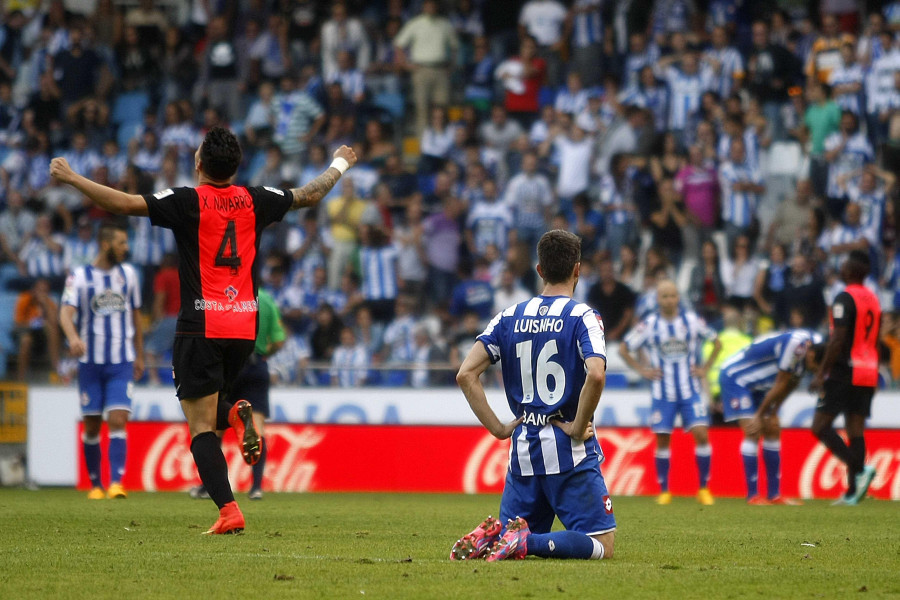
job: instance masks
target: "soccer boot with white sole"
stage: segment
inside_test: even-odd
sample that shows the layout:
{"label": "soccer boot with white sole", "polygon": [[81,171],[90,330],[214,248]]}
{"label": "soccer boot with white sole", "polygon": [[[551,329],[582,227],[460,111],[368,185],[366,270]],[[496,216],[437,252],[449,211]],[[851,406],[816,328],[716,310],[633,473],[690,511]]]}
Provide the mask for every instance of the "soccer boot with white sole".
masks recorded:
{"label": "soccer boot with white sole", "polygon": [[487,557],[487,562],[494,562],[499,560],[512,559],[524,559],[527,554],[527,539],[530,534],[530,530],[526,521],[520,517],[509,521],[506,531],[502,537],[495,543]]}
{"label": "soccer boot with white sole", "polygon": [[498,519],[489,516],[473,530],[458,540],[451,549],[450,560],[467,560],[484,558],[494,544],[500,537],[502,526]]}
{"label": "soccer boot with white sole", "polygon": [[222,534],[238,534],[243,532],[245,525],[245,521],[243,515],[236,502],[232,501],[221,508],[219,518],[210,529],[203,533],[206,534],[215,535]]}
{"label": "soccer boot with white sole", "polygon": [[244,460],[248,465],[254,465],[260,460],[262,443],[253,423],[253,414],[251,405],[248,401],[243,399],[237,401],[229,411],[228,422],[234,429],[241,448],[241,453]]}

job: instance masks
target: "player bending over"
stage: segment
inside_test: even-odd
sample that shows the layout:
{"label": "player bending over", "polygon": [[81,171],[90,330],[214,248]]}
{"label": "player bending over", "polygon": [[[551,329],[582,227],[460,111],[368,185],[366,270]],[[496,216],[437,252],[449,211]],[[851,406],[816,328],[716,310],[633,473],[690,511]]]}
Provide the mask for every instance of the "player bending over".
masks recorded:
{"label": "player bending over", "polygon": [[[805,371],[814,372],[821,361],[824,349],[819,335],[804,329],[797,329],[781,333],[770,334],[756,338],[751,345],[726,360],[721,367],[720,379],[724,418],[726,422],[738,421],[745,435],[740,447],[747,487],[747,503],[754,505],[781,504],[798,504],[798,501],[782,497],[780,493],[780,425],[777,412],[783,402],[797,386]],[[762,435],[763,460],[767,479],[767,494],[765,499],[758,494],[758,447]]]}
{"label": "player bending over", "polygon": [[[606,358],[604,333],[601,318],[593,309],[572,299],[580,268],[580,237],[560,229],[544,233],[538,244],[538,273],[545,282],[542,295],[510,307],[494,317],[468,354],[456,378],[477,419],[498,439],[512,438],[512,451],[500,508],[500,521],[490,517],[452,546],[450,560],[465,560],[486,557],[489,562],[535,555],[540,557],[593,559],[612,558],[616,525],[611,502],[600,468],[603,456],[591,422],[605,383]],[[487,402],[480,375],[495,362],[501,361],[503,379],[509,405],[516,419],[508,423],[502,423]],[[566,531],[550,532],[554,517],[558,516]]]}
{"label": "player bending over", "polygon": [[[701,394],[701,380],[718,357],[721,347],[715,332],[694,311],[682,309],[679,304],[679,293],[674,282],[668,279],[659,282],[656,289],[658,308],[631,330],[620,347],[620,354],[630,367],[651,381],[651,428],[656,437],[655,463],[661,492],[657,500],[657,504],[670,505],[672,497],[669,491],[670,440],[676,417],[680,413],[682,427],[691,432],[695,441],[695,456],[699,477],[698,503],[712,505],[714,500],[707,486],[710,471],[711,451],[708,434],[709,414]],[[711,354],[704,363],[700,364],[702,346],[705,340],[712,340],[714,346]],[[632,354],[637,352],[644,357],[641,361]]]}

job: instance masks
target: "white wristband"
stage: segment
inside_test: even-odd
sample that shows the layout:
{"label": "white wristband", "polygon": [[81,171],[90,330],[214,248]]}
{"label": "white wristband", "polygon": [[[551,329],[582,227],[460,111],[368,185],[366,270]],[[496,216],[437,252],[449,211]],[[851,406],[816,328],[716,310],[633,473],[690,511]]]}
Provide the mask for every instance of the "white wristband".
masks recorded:
{"label": "white wristband", "polygon": [[331,164],[330,167],[337,170],[343,175],[350,166],[349,162],[345,159],[341,157],[336,157]]}

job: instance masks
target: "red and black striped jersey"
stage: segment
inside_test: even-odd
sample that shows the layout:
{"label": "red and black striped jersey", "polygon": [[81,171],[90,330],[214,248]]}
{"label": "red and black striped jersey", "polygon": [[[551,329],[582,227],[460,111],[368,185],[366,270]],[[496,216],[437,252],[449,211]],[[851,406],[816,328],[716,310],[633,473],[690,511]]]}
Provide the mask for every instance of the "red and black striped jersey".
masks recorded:
{"label": "red and black striped jersey", "polygon": [[290,191],[277,188],[203,185],[196,188],[173,188],[144,196],[152,224],[173,230],[179,254],[178,267],[181,289],[181,300],[176,335],[195,336],[222,339],[255,339],[257,330],[257,258],[260,236],[266,226],[282,219],[294,200]]}

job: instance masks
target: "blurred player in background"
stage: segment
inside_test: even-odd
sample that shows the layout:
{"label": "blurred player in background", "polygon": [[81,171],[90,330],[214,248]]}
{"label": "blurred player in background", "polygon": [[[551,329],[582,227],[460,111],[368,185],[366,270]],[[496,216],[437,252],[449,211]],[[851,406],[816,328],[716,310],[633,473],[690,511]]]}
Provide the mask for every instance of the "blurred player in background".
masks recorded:
{"label": "blurred player in background", "polygon": [[[881,320],[881,311],[878,297],[863,284],[872,269],[867,251],[851,251],[841,267],[840,275],[847,287],[835,297],[831,310],[831,335],[822,361],[811,384],[811,390],[825,392],[817,404],[812,427],[813,433],[835,456],[848,466],[848,490],[835,504],[855,505],[864,497],[876,473],[873,466],[865,464],[865,421],[870,415],[872,401],[878,381],[878,343]],[[832,425],[838,414],[844,414],[846,431],[850,444],[845,443]]]}
{"label": "blurred player in background", "polygon": [[[120,224],[106,223],[99,228],[99,251],[92,264],[76,267],[67,278],[60,311],[60,324],[68,342],[71,355],[78,358],[78,383],[83,419],[82,447],[84,459],[92,487],[88,499],[125,498],[127,493],[121,483],[125,470],[126,448],[126,426],[131,410],[133,381],[141,378],[144,367],[143,340],[139,311],[141,304],[140,284],[135,267],[124,262],[129,250],[127,229]],[[108,457],[110,476],[110,486],[105,493],[101,481],[100,429],[105,417],[109,433]]]}
{"label": "blurred player in background", "polygon": [[[538,244],[538,272],[545,284],[541,295],[512,306],[495,316],[467,355],[456,378],[473,412],[492,435],[499,439],[512,438],[512,450],[500,508],[500,521],[489,517],[452,547],[451,561],[486,557],[488,561],[524,558],[528,555],[557,558],[599,559],[612,557],[616,524],[611,501],[599,466],[604,457],[591,422],[605,383],[606,358],[603,326],[599,315],[593,309],[572,299],[580,271],[580,237],[560,229],[544,233]],[[501,361],[504,385],[510,409],[517,418],[509,423],[502,423],[488,404],[479,376],[496,361]],[[550,532],[554,517],[558,516],[566,531]]]}
{"label": "blurred player in background", "polygon": [[[270,377],[267,359],[283,347],[286,339],[286,334],[277,305],[271,295],[261,287],[258,291],[259,324],[256,344],[244,367],[235,379],[229,394],[228,402],[220,405],[220,410],[225,410],[226,406],[233,405],[242,399],[248,401],[253,409],[253,423],[260,437],[261,450],[258,462],[252,465],[252,482],[248,497],[252,500],[258,500],[263,498],[262,485],[267,453],[264,429],[264,421],[270,416],[269,401]],[[208,494],[202,485],[191,490],[190,495],[195,498],[207,498]]]}
{"label": "blurred player in background", "polygon": [[[672,497],[669,491],[670,440],[676,417],[680,415],[683,429],[691,432],[695,442],[695,456],[699,477],[698,503],[712,505],[714,500],[707,486],[710,472],[711,457],[708,430],[710,420],[707,407],[701,393],[701,380],[718,357],[721,347],[714,330],[693,311],[681,309],[679,305],[679,293],[674,282],[667,279],[657,283],[657,308],[628,333],[620,347],[620,354],[629,366],[651,382],[651,428],[656,436],[655,464],[661,492],[656,503],[663,505],[671,504]],[[713,351],[704,363],[700,359],[703,343],[708,340],[713,343]]]}
{"label": "blurred player in background", "polygon": [[257,334],[257,301],[258,279],[256,259],[262,230],[268,225],[282,219],[288,210],[314,206],[332,189],[343,173],[357,161],[353,150],[343,145],[335,151],[334,160],[326,171],[299,189],[234,186],[233,181],[243,156],[236,135],[222,127],[212,127],[193,156],[199,187],[167,189],[148,195],[130,194],[107,187],[75,173],[63,157],[51,160],[50,175],[76,188],[100,208],[115,214],[149,216],[152,224],[173,230],[178,248],[181,304],[173,353],[173,368],[176,391],[191,434],[191,449],[202,483],[219,509],[219,518],[206,534],[240,533],[246,523],[232,493],[226,461],[216,431],[233,425],[240,441],[244,460],[251,465],[258,461],[262,445],[252,419],[252,407],[244,400],[231,406],[226,423],[218,403],[226,401],[227,393],[255,345]]}
{"label": "blurred player in background", "polygon": [[[818,367],[824,349],[817,334],[804,329],[797,329],[786,332],[769,334],[756,338],[751,345],[728,358],[722,365],[720,375],[721,396],[725,422],[737,421],[743,430],[744,438],[740,447],[747,487],[747,503],[753,505],[784,504],[799,504],[796,500],[783,497],[780,492],[781,430],[777,412],[783,402],[797,386],[803,375],[808,371],[812,372]],[[767,494],[765,498],[760,496],[758,490],[758,449],[760,436],[762,436],[763,459],[767,481]]]}

